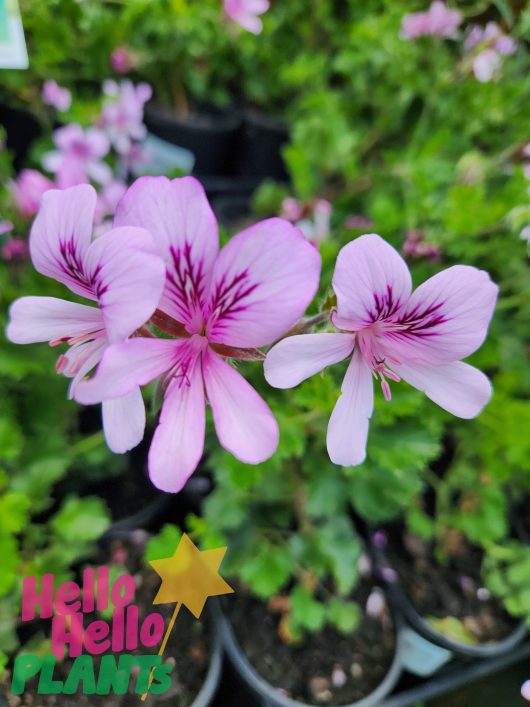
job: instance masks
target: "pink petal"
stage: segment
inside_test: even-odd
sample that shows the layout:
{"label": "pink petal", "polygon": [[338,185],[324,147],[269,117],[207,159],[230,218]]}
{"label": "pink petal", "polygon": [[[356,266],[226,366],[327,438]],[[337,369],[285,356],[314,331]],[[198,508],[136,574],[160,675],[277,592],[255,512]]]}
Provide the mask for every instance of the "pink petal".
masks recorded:
{"label": "pink petal", "polygon": [[92,127],[87,129],[84,138],[87,147],[92,157],[98,160],[103,158],[110,151],[110,142],[105,132],[97,128]]}
{"label": "pink petal", "polygon": [[442,364],[462,359],[470,355],[480,347],[485,340],[497,298],[498,288],[490,279],[487,273],[470,266],[458,265],[442,271],[425,282],[411,295],[409,302],[392,318],[400,330],[385,333],[383,337],[388,351],[402,363]]}
{"label": "pink petal", "polygon": [[487,48],[477,54],[472,61],[472,68],[476,79],[482,83],[486,83],[492,80],[494,76],[499,70],[502,64],[501,56],[492,48]]}
{"label": "pink petal", "polygon": [[91,241],[93,220],[97,197],[94,189],[89,185],[80,185],[64,190],[49,190],[43,194],[40,209],[32,227],[29,242],[31,258],[37,271],[64,284],[75,293],[91,299],[96,299],[89,284],[85,269],[85,256]]}
{"label": "pink petal", "polygon": [[415,364],[408,365],[392,366],[393,370],[412,386],[424,392],[435,403],[455,416],[466,419],[470,419],[476,417],[491,398],[492,388],[489,379],[478,369],[463,362],[456,362],[443,365],[433,366]]}
{"label": "pink petal", "polygon": [[113,172],[107,163],[94,160],[86,162],[86,173],[91,180],[101,185],[107,185],[113,180]]}
{"label": "pink petal", "polygon": [[85,267],[89,281],[97,297],[110,343],[118,343],[132,334],[150,318],[159,303],[165,281],[165,267],[163,261],[156,253],[152,237],[144,228],[124,227],[110,230],[93,242],[89,248],[85,260]]}
{"label": "pink petal", "polygon": [[406,263],[393,247],[376,234],[370,234],[359,237],[342,248],[338,255],[333,278],[333,288],[337,296],[337,312],[333,319],[336,327],[348,330],[356,330],[361,329],[378,320],[390,317],[409,298],[412,287],[411,277]]}
{"label": "pink petal", "polygon": [[371,371],[364,361],[358,348],[356,348],[344,379],[340,396],[333,411],[329,422],[327,434],[327,447],[330,458],[333,463],[344,466],[352,466],[360,464],[366,459],[366,444],[369,427],[369,422],[373,409],[373,384]]}
{"label": "pink petal", "polygon": [[321,259],[317,249],[307,242],[300,230],[283,219],[273,218],[261,222],[236,235],[221,251],[215,263],[212,279],[209,320],[207,326],[207,337],[212,341],[238,347],[257,347],[273,342],[293,326],[302,315],[313,298],[318,287]]}
{"label": "pink petal", "polygon": [[150,477],[154,485],[162,491],[175,493],[181,490],[197,466],[203,454],[205,430],[205,403],[200,358],[187,382],[182,384],[175,380],[169,385],[161,412],[159,424],[154,435],[149,454],[148,464]]}
{"label": "pink petal", "polygon": [[144,434],[146,418],[145,407],[140,388],[136,388],[126,396],[102,402],[102,415],[105,438],[110,449],[115,453],[125,453],[139,444]]}
{"label": "pink petal", "polygon": [[68,125],[61,127],[54,131],[53,136],[54,143],[61,151],[66,152],[72,150],[76,144],[84,143],[85,139],[85,134],[82,127],[78,124],[68,124]]}
{"label": "pink petal", "polygon": [[7,338],[16,344],[24,344],[48,341],[81,335],[101,330],[104,326],[101,311],[97,308],[50,297],[24,297],[15,301],[11,306],[9,311],[10,319],[6,332]]}
{"label": "pink petal", "polygon": [[340,362],[352,353],[356,336],[350,334],[330,333],[318,333],[287,337],[274,346],[268,353],[264,365],[265,378],[269,384],[277,388],[291,388],[330,365]]}
{"label": "pink petal", "polygon": [[203,372],[207,396],[211,406],[216,430],[221,445],[241,461],[251,464],[257,464],[269,458],[276,450],[279,439],[279,430],[275,419],[269,407],[257,392],[238,372],[222,359],[208,349],[203,358]]}
{"label": "pink petal", "polygon": [[171,181],[164,177],[142,177],[134,182],[118,205],[115,217],[115,226],[130,225],[144,227],[152,234],[166,263],[167,273],[166,285],[160,307],[165,312],[187,326],[189,333],[197,333],[203,325],[202,310],[206,301],[209,278],[219,248],[217,223],[201,184],[193,177],[182,177]]}
{"label": "pink petal", "polygon": [[82,404],[92,404],[126,395],[132,392],[136,387],[145,385],[172,368],[178,357],[180,350],[184,343],[176,340],[166,339],[134,338],[112,346],[107,349],[95,375],[89,381],[82,381],[76,388],[75,399]]}

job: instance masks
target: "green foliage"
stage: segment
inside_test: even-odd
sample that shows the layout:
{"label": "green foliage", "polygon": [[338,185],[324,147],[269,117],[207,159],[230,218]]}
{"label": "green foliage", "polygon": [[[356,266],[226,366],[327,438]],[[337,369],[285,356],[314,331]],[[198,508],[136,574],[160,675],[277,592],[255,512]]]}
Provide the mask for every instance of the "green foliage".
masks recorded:
{"label": "green foliage", "polygon": [[175,525],[166,524],[157,535],[154,535],[149,541],[146,548],[145,556],[148,561],[169,557],[173,554],[180,540],[181,533]]}
{"label": "green foliage", "polygon": [[488,552],[485,557],[483,571],[488,589],[503,600],[507,610],[514,616],[525,618],[530,624],[530,547],[513,540],[501,544],[488,547]]}

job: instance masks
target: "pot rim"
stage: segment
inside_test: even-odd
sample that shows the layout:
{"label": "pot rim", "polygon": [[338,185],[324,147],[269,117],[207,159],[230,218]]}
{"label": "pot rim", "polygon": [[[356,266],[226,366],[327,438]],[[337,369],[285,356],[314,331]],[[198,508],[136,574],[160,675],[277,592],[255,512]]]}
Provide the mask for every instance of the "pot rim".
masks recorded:
{"label": "pot rim", "polygon": [[220,633],[214,611],[210,609],[210,616],[212,620],[211,627],[212,646],[209,667],[204,681],[199,692],[189,707],[209,707],[218,688],[221,676],[223,657],[223,647]]}
{"label": "pot rim", "polygon": [[197,113],[211,116],[214,120],[208,124],[198,124],[192,115],[185,117],[166,113],[157,105],[151,103],[145,106],[144,113],[144,121],[149,129],[156,125],[166,128],[182,128],[198,133],[237,133],[241,126],[241,119],[239,115],[234,112],[213,106],[208,109],[202,104],[197,105]]}
{"label": "pot rim", "polygon": [[[398,573],[394,569],[385,552],[374,544],[370,538],[372,554],[375,561],[375,568],[377,576],[382,580],[391,601],[402,614],[411,627],[426,639],[437,645],[449,650],[456,655],[478,658],[488,658],[497,657],[512,650],[527,637],[528,630],[526,622],[522,620],[516,624],[514,630],[502,640],[491,643],[472,645],[451,639],[441,632],[432,627],[415,608],[402,584]],[[385,577],[384,569],[391,569],[395,574],[395,579],[390,580]]]}

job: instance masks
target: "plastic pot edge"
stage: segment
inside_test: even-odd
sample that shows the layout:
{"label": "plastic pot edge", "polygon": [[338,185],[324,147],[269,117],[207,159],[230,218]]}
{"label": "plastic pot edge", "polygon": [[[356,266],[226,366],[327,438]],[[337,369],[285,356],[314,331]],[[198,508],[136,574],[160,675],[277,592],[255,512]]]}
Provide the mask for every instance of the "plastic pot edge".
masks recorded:
{"label": "plastic pot edge", "polygon": [[210,615],[212,619],[212,652],[209,666],[206,677],[200,690],[190,707],[209,707],[217,691],[220,681],[222,668],[223,650],[223,646],[217,620],[214,614],[214,609],[210,609]]}
{"label": "plastic pot edge", "polygon": [[[383,551],[372,543],[372,554],[375,560],[376,572],[383,582],[389,598],[395,609],[399,610],[411,627],[426,639],[437,645],[449,650],[457,656],[480,658],[489,658],[498,657],[512,650],[523,641],[528,632],[526,623],[522,621],[518,623],[513,632],[503,639],[492,644],[470,645],[458,641],[454,641],[435,629],[420,615],[411,602],[397,574]],[[396,575],[396,580],[386,580],[381,569],[392,569]]]}

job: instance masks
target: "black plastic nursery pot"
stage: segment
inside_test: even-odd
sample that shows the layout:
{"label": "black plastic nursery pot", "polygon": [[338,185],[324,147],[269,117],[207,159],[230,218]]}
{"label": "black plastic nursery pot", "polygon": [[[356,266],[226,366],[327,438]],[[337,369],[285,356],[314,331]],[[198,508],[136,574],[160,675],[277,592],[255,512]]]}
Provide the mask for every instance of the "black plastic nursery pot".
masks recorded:
{"label": "black plastic nursery pot", "polygon": [[[222,672],[223,660],[223,648],[220,634],[215,621],[211,623],[213,627],[212,631],[211,654],[209,667],[203,684],[199,692],[189,707],[208,707],[213,704],[214,699],[219,686]],[[179,707],[184,707],[179,703]]]}
{"label": "black plastic nursery pot", "polygon": [[282,154],[282,148],[287,143],[289,135],[286,126],[275,118],[256,112],[247,111],[243,113],[242,124],[238,144],[236,163],[237,163],[237,175],[274,179],[280,181],[286,181],[288,176]]}
{"label": "black plastic nursery pot", "polygon": [[[224,650],[240,682],[248,696],[247,705],[254,707],[315,707],[307,703],[292,699],[262,677],[249,661],[237,639],[230,621],[223,610],[221,602],[214,602],[213,606],[214,614]],[[382,704],[386,696],[390,694],[399,680],[402,673],[402,655],[404,648],[402,639],[400,619],[394,616],[395,642],[395,652],[390,666],[383,678],[371,693],[357,701],[348,703],[342,707],[376,707]],[[249,633],[252,628],[248,626]]]}
{"label": "black plastic nursery pot", "polygon": [[180,118],[169,110],[150,103],[145,109],[144,120],[149,132],[170,143],[190,151],[195,158],[193,173],[198,176],[211,175],[222,176],[234,173],[234,153],[241,121],[238,115],[212,106],[200,106],[188,116]]}
{"label": "black plastic nursery pot", "polygon": [[34,140],[40,136],[42,131],[39,121],[30,113],[24,110],[10,107],[0,102],[0,125],[5,129],[7,137],[7,148],[13,153],[14,159],[14,166],[16,170],[20,169],[27,155],[29,149]]}
{"label": "black plastic nursery pot", "polygon": [[[514,630],[501,640],[479,644],[470,644],[453,639],[435,628],[417,611],[400,578],[384,550],[372,541],[371,550],[375,565],[375,574],[384,582],[388,598],[395,610],[402,614],[409,627],[404,629],[404,640],[406,644],[420,644],[416,646],[419,653],[423,655],[423,668],[412,671],[419,675],[430,675],[452,658],[499,658],[512,652],[528,635],[526,622],[514,622]],[[425,659],[429,654],[431,660]]]}
{"label": "black plastic nursery pot", "polygon": [[[163,693],[154,702],[150,700],[146,704],[159,705],[165,707],[208,707],[215,704],[215,697],[218,690],[221,678],[223,665],[223,648],[221,638],[215,621],[211,620],[210,624],[209,645],[209,660],[204,679],[200,688],[191,702],[182,702],[178,695],[172,695],[171,691],[166,697]],[[114,707],[129,705],[136,701],[140,702],[140,696],[128,693],[122,696],[111,697],[107,698],[103,697],[96,698],[86,704],[111,704]],[[66,707],[74,707],[81,703],[79,698],[74,695],[72,697],[64,696],[53,697],[54,702],[41,703],[46,705],[60,704]],[[3,695],[0,691],[0,707],[8,707],[8,692]],[[41,704],[34,701],[28,701],[21,704]],[[33,693],[31,693],[31,700],[33,700]],[[166,654],[165,658],[171,657]]]}
{"label": "black plastic nursery pot", "polygon": [[240,195],[227,195],[212,199],[212,206],[218,220],[224,227],[230,230],[241,229],[252,222],[250,204],[248,196]]}

